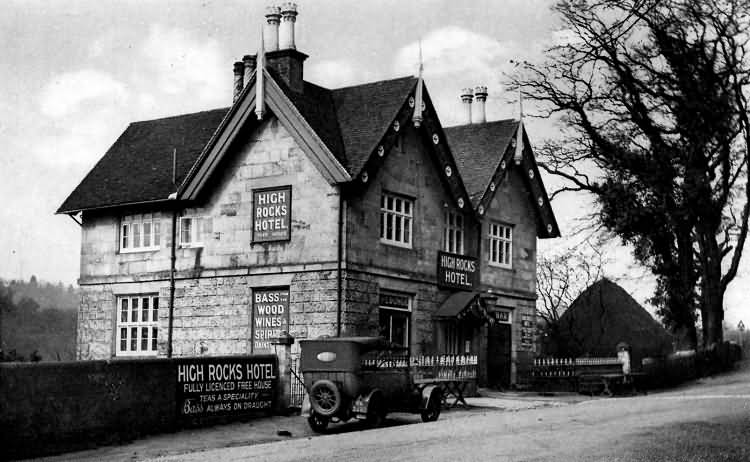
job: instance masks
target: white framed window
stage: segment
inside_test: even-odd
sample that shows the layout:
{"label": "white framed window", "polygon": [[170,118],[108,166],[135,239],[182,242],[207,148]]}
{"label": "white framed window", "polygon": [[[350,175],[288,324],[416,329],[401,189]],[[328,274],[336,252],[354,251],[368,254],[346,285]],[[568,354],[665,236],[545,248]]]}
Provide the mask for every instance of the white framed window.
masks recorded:
{"label": "white framed window", "polygon": [[456,254],[464,254],[464,218],[462,214],[447,210],[444,213],[444,228],[443,245],[444,251]]}
{"label": "white framed window", "polygon": [[512,227],[506,225],[494,223],[489,223],[489,263],[498,266],[508,268],[512,268]]}
{"label": "white framed window", "polygon": [[125,253],[131,252],[150,251],[158,250],[160,246],[161,223],[159,217],[151,214],[140,214],[138,215],[130,215],[122,217],[120,227],[120,252]]}
{"label": "white framed window", "polygon": [[381,242],[398,246],[411,248],[412,244],[413,200],[391,194],[383,193],[381,197],[380,226],[380,238]]}
{"label": "white framed window", "polygon": [[117,323],[116,356],[153,356],[157,355],[158,321],[159,299],[157,294],[146,294],[142,295],[122,296],[117,298]]}
{"label": "white framed window", "polygon": [[410,319],[412,308],[412,297],[408,294],[398,292],[386,291],[381,291],[379,295],[379,334],[392,343],[408,348],[410,337]]}
{"label": "white framed window", "polygon": [[203,217],[193,216],[188,216],[184,217],[180,217],[179,230],[179,238],[180,246],[185,247],[199,247],[203,246],[204,224],[205,221]]}

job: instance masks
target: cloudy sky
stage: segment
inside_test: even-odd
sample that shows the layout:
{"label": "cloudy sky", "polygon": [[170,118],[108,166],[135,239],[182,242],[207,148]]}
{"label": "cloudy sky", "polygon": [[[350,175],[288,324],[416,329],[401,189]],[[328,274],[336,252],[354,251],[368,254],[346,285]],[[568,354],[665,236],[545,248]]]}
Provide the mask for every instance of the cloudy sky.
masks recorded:
{"label": "cloudy sky", "polygon": [[[266,0],[205,1],[120,1],[68,0],[64,2],[3,0],[0,4],[0,41],[3,55],[0,67],[0,195],[5,201],[0,210],[0,278],[38,277],[47,280],[74,284],[79,272],[80,228],[71,219],[53,212],[130,122],[227,106],[231,103],[232,62],[257,50]],[[460,122],[460,88],[482,84],[489,87],[488,120],[518,116],[517,96],[503,88],[504,75],[512,70],[511,59],[539,60],[545,47],[561,36],[548,0],[408,1],[366,1],[298,0],[297,49],[310,55],[305,65],[305,78],[324,86],[335,87],[412,74],[417,69],[418,39],[422,39],[426,83],[445,126]],[[628,250],[610,245],[607,275],[618,280],[642,302],[648,295],[649,279],[629,261]],[[567,197],[553,204],[564,234],[576,227],[575,219],[586,213],[586,199]],[[747,286],[748,264],[728,295],[728,320],[735,324],[741,317],[750,322],[750,306],[742,310],[742,288]],[[533,142],[554,135],[554,126],[547,121],[530,119],[526,123]],[[542,252],[562,244],[543,242]]]}

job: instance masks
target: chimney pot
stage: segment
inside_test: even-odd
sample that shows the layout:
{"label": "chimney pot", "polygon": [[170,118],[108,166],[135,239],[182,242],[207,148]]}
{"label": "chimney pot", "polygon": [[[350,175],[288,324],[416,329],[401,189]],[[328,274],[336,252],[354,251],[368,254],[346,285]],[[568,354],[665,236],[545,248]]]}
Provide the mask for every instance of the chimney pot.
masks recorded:
{"label": "chimney pot", "polygon": [[464,124],[471,124],[472,105],[472,101],[474,97],[472,88],[464,88],[460,96],[463,104],[462,105],[464,109]]}
{"label": "chimney pot", "polygon": [[268,6],[266,9],[266,23],[263,28],[264,34],[265,51],[275,51],[279,49],[279,27],[281,15],[281,9],[277,6]]}
{"label": "chimney pot", "polygon": [[488,94],[486,86],[476,86],[474,93],[477,109],[474,114],[474,119],[473,123],[486,123],[486,115],[485,104]]}
{"label": "chimney pot", "polygon": [[239,61],[238,61],[234,63],[233,68],[234,77],[233,84],[233,102],[236,102],[239,96],[243,89],[243,85],[244,63]]}
{"label": "chimney pot", "polygon": [[249,82],[250,78],[256,67],[256,56],[250,55],[246,55],[243,57],[244,71],[243,86],[247,86]]}
{"label": "chimney pot", "polygon": [[282,4],[280,9],[281,19],[281,25],[279,31],[279,49],[296,49],[295,42],[295,28],[296,16],[298,15],[296,3],[288,2]]}

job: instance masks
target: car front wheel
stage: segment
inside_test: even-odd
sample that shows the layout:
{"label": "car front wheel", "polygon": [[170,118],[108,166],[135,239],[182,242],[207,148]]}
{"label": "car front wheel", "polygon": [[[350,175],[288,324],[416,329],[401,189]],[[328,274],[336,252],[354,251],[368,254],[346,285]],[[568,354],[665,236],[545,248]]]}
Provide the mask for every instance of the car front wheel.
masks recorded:
{"label": "car front wheel", "polygon": [[337,386],[329,380],[319,380],[313,384],[309,394],[310,398],[310,403],[315,412],[320,415],[326,417],[332,416],[340,409],[342,402],[342,396]]}

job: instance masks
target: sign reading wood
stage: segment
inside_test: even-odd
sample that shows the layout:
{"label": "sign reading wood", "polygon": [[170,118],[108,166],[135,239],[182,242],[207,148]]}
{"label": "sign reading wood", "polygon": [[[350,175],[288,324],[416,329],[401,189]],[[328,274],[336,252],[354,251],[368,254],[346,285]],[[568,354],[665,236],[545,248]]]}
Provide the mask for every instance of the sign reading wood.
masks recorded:
{"label": "sign reading wood", "polygon": [[272,409],[278,381],[278,366],[276,357],[272,355],[261,356],[201,358],[192,358],[180,359],[176,367],[176,393],[177,413],[180,418],[195,418],[250,414],[260,411],[267,411]]}
{"label": "sign reading wood", "polygon": [[271,341],[281,336],[283,332],[289,332],[289,288],[253,289],[252,318],[252,353],[272,352]]}
{"label": "sign reading wood", "polygon": [[262,242],[285,241],[290,240],[291,210],[291,186],[283,186],[283,187],[259,189],[253,191],[253,242]]}
{"label": "sign reading wood", "polygon": [[440,287],[470,290],[476,287],[478,283],[479,275],[477,259],[472,257],[444,252],[438,252],[437,275],[437,283]]}

